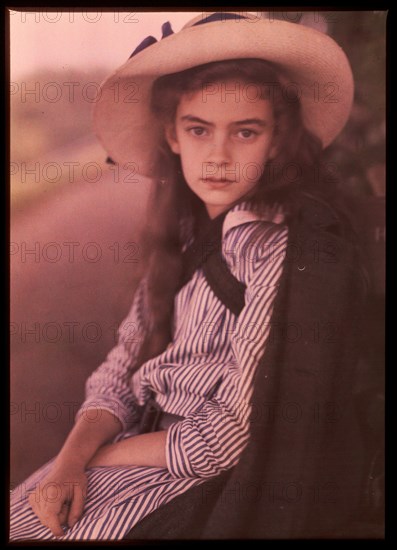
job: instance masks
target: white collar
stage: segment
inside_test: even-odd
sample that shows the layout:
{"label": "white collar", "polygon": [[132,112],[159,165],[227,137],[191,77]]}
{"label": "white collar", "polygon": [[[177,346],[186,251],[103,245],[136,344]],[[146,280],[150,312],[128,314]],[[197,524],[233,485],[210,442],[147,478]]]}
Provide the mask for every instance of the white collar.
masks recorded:
{"label": "white collar", "polygon": [[[228,211],[223,222],[222,233],[222,241],[227,232],[234,227],[254,221],[266,221],[271,223],[280,224],[284,222],[285,217],[281,205],[267,206],[254,204],[248,199],[237,204]],[[182,218],[180,222],[180,227],[183,245],[182,252],[193,242],[192,228],[193,218]]]}
{"label": "white collar", "polygon": [[265,206],[258,206],[247,200],[239,203],[229,210],[224,219],[222,231],[222,238],[224,238],[227,232],[232,228],[253,221],[266,221],[271,223],[280,224],[284,222],[285,217],[281,205]]}

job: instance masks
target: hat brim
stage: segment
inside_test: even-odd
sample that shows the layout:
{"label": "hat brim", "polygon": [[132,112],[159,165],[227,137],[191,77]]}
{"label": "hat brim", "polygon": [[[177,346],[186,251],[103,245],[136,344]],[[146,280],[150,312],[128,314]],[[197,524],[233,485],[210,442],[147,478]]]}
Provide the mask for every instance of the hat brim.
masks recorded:
{"label": "hat brim", "polygon": [[149,177],[153,176],[154,156],[159,137],[159,123],[149,109],[149,101],[153,82],[160,76],[181,71],[199,65],[215,61],[240,58],[255,58],[267,60],[277,64],[283,76],[283,82],[295,98],[297,93],[301,102],[303,122],[310,131],[320,138],[323,147],[328,146],[345,126],[351,111],[354,91],[353,76],[349,62],[341,47],[331,38],[323,33],[302,25],[278,20],[225,20],[186,28],[152,45],[138,53],[107,78],[101,85],[101,93],[93,112],[94,129],[105,149],[113,160],[124,165],[130,162],[136,172]]}

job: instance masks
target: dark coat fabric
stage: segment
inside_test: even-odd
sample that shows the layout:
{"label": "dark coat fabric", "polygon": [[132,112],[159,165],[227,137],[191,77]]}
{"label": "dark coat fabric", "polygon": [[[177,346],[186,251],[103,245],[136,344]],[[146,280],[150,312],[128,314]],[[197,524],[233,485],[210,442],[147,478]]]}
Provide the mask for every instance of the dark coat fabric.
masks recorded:
{"label": "dark coat fabric", "polygon": [[350,537],[349,523],[359,503],[363,471],[362,450],[352,395],[358,352],[358,338],[366,291],[357,250],[337,213],[324,202],[303,194],[299,211],[289,225],[289,237],[284,267],[271,321],[272,330],[265,351],[256,371],[252,399],[251,436],[237,466],[195,487],[154,511],[134,527],[125,538],[134,540],[161,539],[274,539],[335,538]]}

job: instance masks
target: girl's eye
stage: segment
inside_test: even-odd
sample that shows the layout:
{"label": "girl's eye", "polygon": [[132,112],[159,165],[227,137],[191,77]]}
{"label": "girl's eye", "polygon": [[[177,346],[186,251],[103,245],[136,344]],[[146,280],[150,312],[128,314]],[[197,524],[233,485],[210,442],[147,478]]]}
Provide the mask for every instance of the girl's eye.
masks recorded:
{"label": "girl's eye", "polygon": [[207,130],[203,127],[191,127],[193,128],[188,128],[188,132],[197,137],[205,135],[206,131]]}
{"label": "girl's eye", "polygon": [[248,139],[258,134],[254,131],[250,129],[244,129],[239,131],[238,130],[238,135],[244,139]]}

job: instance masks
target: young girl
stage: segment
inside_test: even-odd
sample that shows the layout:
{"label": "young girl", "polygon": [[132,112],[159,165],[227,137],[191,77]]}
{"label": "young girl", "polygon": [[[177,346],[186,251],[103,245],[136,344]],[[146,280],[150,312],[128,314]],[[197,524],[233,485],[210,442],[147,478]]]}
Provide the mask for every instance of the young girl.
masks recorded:
{"label": "young girl", "polygon": [[[271,343],[273,313],[283,277],[292,286],[291,270],[296,266],[309,283],[314,276],[306,262],[293,264],[289,253],[296,220],[303,218],[305,200],[318,205],[313,216],[322,224],[321,207],[331,215],[332,185],[320,177],[321,150],[330,144],[343,127],[349,115],[353,94],[352,74],[344,53],[329,37],[311,29],[282,21],[270,21],[229,13],[215,13],[192,20],[176,35],[166,23],[160,43],[150,36],[132,53],[131,58],[102,85],[102,94],[95,111],[96,130],[110,156],[108,160],[152,178],[155,185],[148,211],[149,219],[143,249],[146,270],[136,290],[130,312],[119,328],[119,342],[86,383],[86,400],[78,412],[74,426],[59,454],[12,492],[11,540],[41,539],[46,540],[121,540],[145,517],[200,485],[235,470],[255,428],[252,415],[258,367],[269,383],[276,370],[286,372],[290,366],[279,361],[266,370],[261,361]],[[301,462],[304,442],[289,453]],[[268,436],[266,454],[274,453]],[[332,83],[332,101],[326,101]],[[312,91],[320,89],[320,101]]]}

